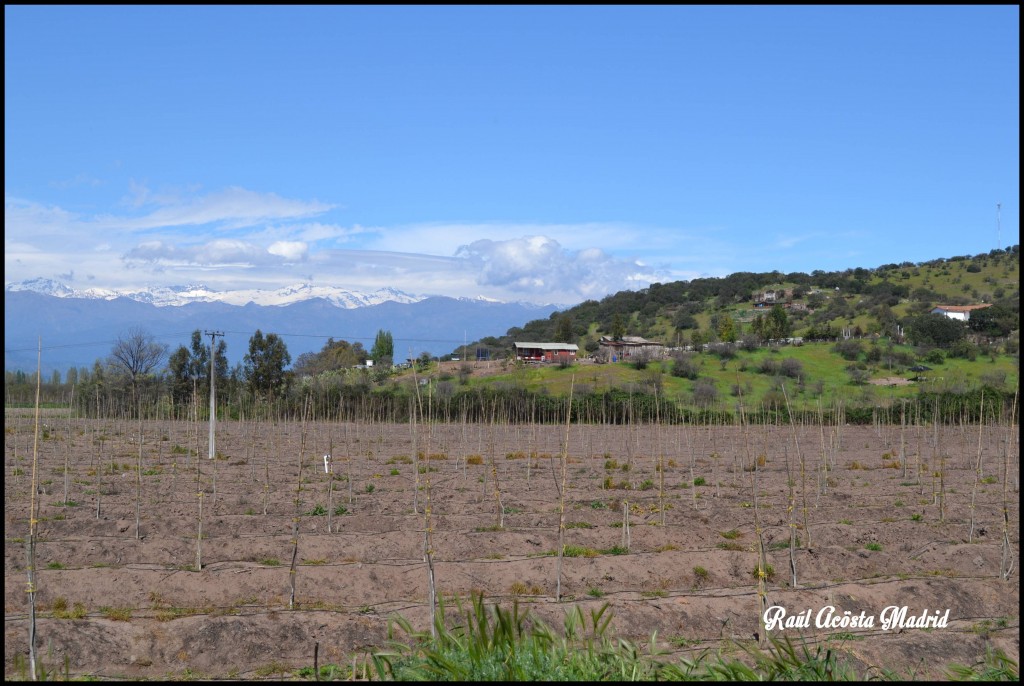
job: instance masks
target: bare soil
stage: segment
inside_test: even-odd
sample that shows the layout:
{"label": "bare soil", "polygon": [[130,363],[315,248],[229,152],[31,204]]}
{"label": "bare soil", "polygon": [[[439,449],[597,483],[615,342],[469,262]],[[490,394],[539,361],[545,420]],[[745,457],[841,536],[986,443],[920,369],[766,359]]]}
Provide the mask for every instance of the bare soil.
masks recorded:
{"label": "bare soil", "polygon": [[[572,426],[568,432],[565,544],[580,555],[563,559],[560,602],[556,602],[560,462],[565,426],[336,424],[223,421],[217,424],[217,459],[207,460],[207,424],[146,421],[108,421],[48,417],[40,428],[37,563],[38,652],[47,667],[106,679],[281,678],[313,664],[314,645],[319,643],[319,664],[354,665],[362,678],[366,652],[386,645],[388,618],[399,612],[422,630],[429,624],[425,529],[429,526],[438,593],[448,600],[478,591],[509,606],[515,597],[557,628],[568,607],[612,605],[614,634],[645,644],[655,630],[661,648],[691,656],[705,648],[733,651],[759,634],[755,508],[771,568],[766,602],[792,615],[811,610],[810,627],[769,632],[839,649],[862,670],[874,665],[929,678],[951,662],[975,664],[994,646],[1019,661],[1019,525],[1017,439],[1006,427],[801,427],[764,427]],[[33,425],[32,416],[8,414],[5,424],[5,677],[16,678],[28,653],[27,550]],[[883,630],[880,614],[889,606],[907,607],[909,616],[949,611],[947,627]],[[1013,573],[1002,580],[1004,454],[1009,453],[1008,517]],[[816,627],[818,612],[830,605],[837,615],[874,617],[874,627]],[[794,587],[788,546],[791,523],[799,539]],[[298,519],[294,604],[290,568]],[[323,470],[325,453],[333,453],[333,478]],[[983,478],[974,491],[979,444]],[[85,615],[77,619],[67,617],[78,603]],[[624,533],[624,509],[629,517],[628,553]]]}

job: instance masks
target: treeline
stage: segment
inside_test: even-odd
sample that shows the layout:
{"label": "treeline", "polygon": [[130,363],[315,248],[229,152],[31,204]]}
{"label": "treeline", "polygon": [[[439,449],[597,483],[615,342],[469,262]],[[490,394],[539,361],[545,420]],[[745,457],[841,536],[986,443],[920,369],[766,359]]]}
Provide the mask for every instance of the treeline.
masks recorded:
{"label": "treeline", "polygon": [[[415,414],[419,421],[518,424],[565,424],[570,398],[511,385],[462,387],[446,380],[420,385],[418,377],[383,386],[376,385],[369,370],[351,370],[304,379],[279,396],[270,398],[251,393],[245,385],[228,380],[217,396],[218,419],[300,420],[304,417],[328,421],[409,422]],[[893,424],[1003,422],[1020,421],[1015,392],[985,385],[962,391],[922,391],[916,397],[884,405],[837,401],[823,407],[790,411],[783,401],[746,403],[740,399],[721,406],[694,407],[638,388],[594,391],[585,388],[571,397],[571,422],[581,424],[739,425],[744,422],[752,424]],[[209,398],[198,390],[184,399],[176,398],[163,383],[143,384],[134,403],[125,388],[87,382],[72,393],[64,388],[46,399],[51,403],[72,407],[80,417],[134,417],[141,412],[142,418],[205,421],[209,419]]]}

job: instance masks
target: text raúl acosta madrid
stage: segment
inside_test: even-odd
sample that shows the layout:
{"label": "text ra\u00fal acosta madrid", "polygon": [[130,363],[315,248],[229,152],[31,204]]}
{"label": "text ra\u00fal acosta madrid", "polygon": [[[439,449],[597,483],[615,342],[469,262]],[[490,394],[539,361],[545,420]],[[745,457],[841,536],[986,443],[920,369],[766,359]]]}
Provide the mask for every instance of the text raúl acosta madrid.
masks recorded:
{"label": "text ra\u00fal acosta madrid", "polygon": [[868,614],[864,611],[855,614],[849,611],[838,611],[831,605],[823,607],[815,613],[812,608],[790,615],[784,607],[775,605],[764,611],[765,630],[784,629],[809,629],[813,618],[815,628],[875,628],[877,624],[884,631],[906,628],[947,628],[950,610],[923,610],[918,613],[911,613],[908,606],[886,606],[878,616]]}

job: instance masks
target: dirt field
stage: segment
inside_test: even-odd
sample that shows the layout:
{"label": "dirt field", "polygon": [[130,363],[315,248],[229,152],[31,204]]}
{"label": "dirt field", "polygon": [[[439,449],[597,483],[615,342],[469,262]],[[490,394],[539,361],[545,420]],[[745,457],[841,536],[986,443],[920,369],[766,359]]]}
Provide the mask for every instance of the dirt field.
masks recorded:
{"label": "dirt field", "polygon": [[[280,678],[313,664],[314,643],[319,643],[319,663],[363,669],[366,650],[385,645],[388,617],[400,612],[419,628],[427,628],[428,573],[424,558],[424,512],[429,494],[431,545],[439,594],[467,598],[474,589],[509,606],[514,596],[556,627],[574,602],[588,610],[610,602],[615,634],[645,643],[656,629],[660,646],[682,654],[752,640],[760,630],[756,575],[755,498],[773,575],[767,584],[767,603],[795,616],[810,611],[808,629],[776,629],[772,634],[826,641],[858,662],[927,677],[950,662],[973,664],[994,646],[1019,661],[1019,528],[1017,440],[1005,427],[870,427],[803,427],[795,443],[791,427],[716,428],[571,426],[568,436],[565,546],[560,603],[555,603],[561,445],[566,427],[454,425],[428,427],[378,424],[218,423],[216,460],[207,460],[207,424],[146,422],[142,425],[141,482],[138,486],[139,423],[49,418],[41,428],[37,562],[38,651],[46,667],[105,678]],[[7,415],[5,430],[5,677],[16,677],[28,653],[27,539],[33,427],[31,415]],[[907,617],[949,612],[946,627],[886,629],[880,623],[889,606],[907,607]],[[1004,455],[1010,456],[1009,511],[1012,575],[1001,579]],[[873,627],[819,627],[819,610],[873,619]],[[792,585],[789,557],[790,520],[797,528],[797,586]],[[294,605],[290,610],[293,524],[299,512]],[[979,443],[983,462],[971,533],[971,502]],[[201,571],[196,571],[200,504],[202,508]],[[332,452],[334,479],[324,473],[323,454]],[[623,509],[629,513],[628,551]]]}

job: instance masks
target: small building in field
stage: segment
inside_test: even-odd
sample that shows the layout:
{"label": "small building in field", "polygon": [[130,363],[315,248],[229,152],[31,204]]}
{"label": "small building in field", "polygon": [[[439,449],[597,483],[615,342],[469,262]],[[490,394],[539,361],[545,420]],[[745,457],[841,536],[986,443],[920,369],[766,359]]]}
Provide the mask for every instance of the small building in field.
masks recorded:
{"label": "small building in field", "polygon": [[663,343],[648,340],[638,336],[627,336],[617,339],[603,335],[599,341],[600,350],[605,351],[605,355],[609,356],[614,355],[617,360],[627,359],[642,354],[646,355],[651,359],[658,359],[665,356],[666,350]]}
{"label": "small building in field", "polygon": [[991,306],[991,304],[980,304],[976,305],[967,305],[963,306],[949,305],[938,305],[930,311],[933,314],[941,314],[949,318],[967,322],[970,318],[970,313],[975,310],[986,308]]}
{"label": "small building in field", "polygon": [[515,342],[516,361],[539,362],[575,362],[579,348],[577,344],[559,343]]}

